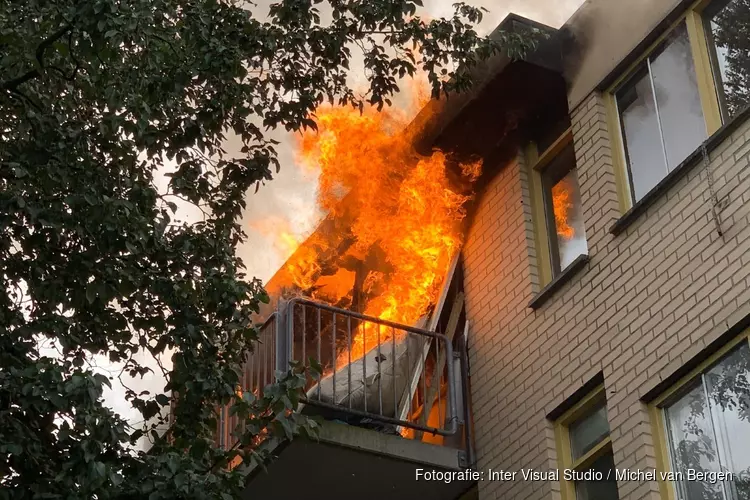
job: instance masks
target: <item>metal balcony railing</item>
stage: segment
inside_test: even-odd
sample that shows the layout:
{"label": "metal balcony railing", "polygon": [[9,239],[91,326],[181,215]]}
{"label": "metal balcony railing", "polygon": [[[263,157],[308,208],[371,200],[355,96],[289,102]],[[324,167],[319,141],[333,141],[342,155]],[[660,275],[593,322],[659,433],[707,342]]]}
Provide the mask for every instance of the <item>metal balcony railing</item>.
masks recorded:
{"label": "metal balcony railing", "polygon": [[[454,353],[453,339],[445,335],[372,317],[303,298],[296,298],[284,304],[263,324],[255,351],[248,356],[242,375],[242,389],[260,395],[265,387],[273,382],[277,370],[286,368],[292,360],[322,366],[322,376],[307,378],[302,412],[322,414],[324,418],[397,432],[404,437],[427,440],[431,436],[446,437],[462,449],[465,445],[465,425],[468,421],[465,397],[467,390],[465,351]],[[240,423],[227,407],[219,409],[218,445],[230,447],[235,443],[232,433]]]}
{"label": "metal balcony railing", "polygon": [[[277,326],[277,313],[273,313],[260,327],[259,338],[255,346],[254,352],[248,354],[241,375],[241,391],[250,391],[257,397],[261,395],[264,388],[275,381],[275,377],[278,333]],[[231,414],[229,405],[219,408],[217,436],[217,444],[222,447],[231,447],[236,439],[232,436],[233,431],[237,429],[240,423],[238,418]]]}
{"label": "metal balcony railing", "polygon": [[289,302],[284,313],[287,329],[288,359],[301,361],[307,364],[312,359],[324,369],[320,380],[309,379],[303,403],[329,411],[330,416],[346,414],[394,426],[404,435],[409,434],[405,429],[445,436],[456,434],[458,421],[453,349],[451,341],[444,335],[333,307],[307,299],[297,298]]}

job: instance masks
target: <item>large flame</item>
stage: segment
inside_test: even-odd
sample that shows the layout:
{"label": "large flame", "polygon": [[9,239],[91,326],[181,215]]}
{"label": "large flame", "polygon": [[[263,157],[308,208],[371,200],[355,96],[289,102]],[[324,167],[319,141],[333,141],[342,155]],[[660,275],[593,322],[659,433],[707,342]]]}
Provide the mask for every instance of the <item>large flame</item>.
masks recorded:
{"label": "large flame", "polygon": [[[323,106],[317,110],[317,131],[309,130],[299,137],[298,150],[301,163],[319,172],[318,202],[334,229],[328,232],[318,231],[294,254],[285,267],[294,282],[303,292],[333,303],[350,294],[363,296],[364,300],[355,304],[365,314],[407,325],[414,325],[435,302],[451,260],[462,244],[460,224],[465,215],[464,205],[469,196],[449,180],[449,158],[437,151],[430,156],[419,155],[414,149],[411,135],[406,131],[414,113],[425,104],[427,92],[419,90],[409,111],[394,107],[382,110],[366,109],[362,112],[351,107]],[[369,350],[391,338],[392,328],[358,328],[352,340],[351,360],[359,359]],[[461,181],[474,182],[481,171],[480,162],[460,165]],[[348,354],[343,353],[337,362],[337,367],[348,363]]]}
{"label": "large flame", "polygon": [[553,211],[556,225],[557,233],[560,237],[566,240],[572,239],[575,235],[575,230],[569,223],[569,211],[573,208],[572,193],[572,189],[567,180],[563,179],[552,188],[552,197]]}

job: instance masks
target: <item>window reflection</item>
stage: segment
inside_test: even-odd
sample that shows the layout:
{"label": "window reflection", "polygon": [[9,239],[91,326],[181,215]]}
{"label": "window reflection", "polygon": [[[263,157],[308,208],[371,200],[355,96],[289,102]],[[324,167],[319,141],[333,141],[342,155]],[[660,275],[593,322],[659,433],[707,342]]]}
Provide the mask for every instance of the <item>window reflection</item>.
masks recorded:
{"label": "window reflection", "polygon": [[675,470],[684,472],[690,469],[708,472],[732,472],[732,480],[712,483],[708,481],[679,481],[678,486],[679,497],[683,500],[750,500],[750,450],[747,445],[750,440],[750,349],[746,343],[726,357],[702,376],[690,390],[665,409],[672,463]]}
{"label": "window reflection", "polygon": [[697,84],[696,73],[686,27],[683,25],[672,34],[666,47],[651,63],[651,69],[668,166],[668,170],[672,170],[685,160],[707,136],[706,127]]}
{"label": "window reflection", "polygon": [[586,417],[571,425],[569,430],[571,443],[571,450],[573,459],[577,459],[583,456],[609,435],[610,430],[608,420],[606,405],[602,404],[599,408]]}
{"label": "window reflection", "polygon": [[[689,469],[704,471],[720,472],[720,467],[717,458],[715,442],[708,413],[705,407],[705,401],[703,384],[699,384],[666,411],[673,457],[673,465],[675,470],[686,474]],[[717,483],[712,484],[707,481],[679,481],[680,497],[684,500],[722,500],[721,485]]]}
{"label": "window reflection", "polygon": [[730,119],[750,104],[750,46],[748,42],[748,33],[750,33],[750,2],[746,0],[733,0],[728,2],[718,2],[709,7],[707,14],[707,33],[712,43],[715,81],[723,109],[724,121]]}
{"label": "window reflection", "polygon": [[700,144],[707,136],[697,83],[697,79],[686,27],[684,24],[674,30],[661,47],[644,62],[639,70],[624,87],[617,91],[615,96],[619,112],[626,157],[631,179],[632,196],[636,202],[656,186],[669,172],[683,162]]}
{"label": "window reflection", "polygon": [[600,481],[580,481],[576,483],[576,500],[618,500],[618,493],[616,477],[616,472],[613,455],[607,453],[592,463],[591,470],[601,473],[602,478],[610,478]]}
{"label": "window reflection", "polygon": [[656,111],[656,107],[649,73],[646,67],[630,85],[618,92],[617,97],[626,155],[631,177],[631,184],[635,201],[639,200],[648,192],[655,187],[667,172]]}
{"label": "window reflection", "polygon": [[728,498],[742,500],[750,500],[750,427],[750,386],[748,381],[750,377],[750,349],[746,347],[736,351],[708,372],[705,377],[712,420],[714,425],[720,461],[723,469],[733,473],[733,480],[727,485],[729,492]]}

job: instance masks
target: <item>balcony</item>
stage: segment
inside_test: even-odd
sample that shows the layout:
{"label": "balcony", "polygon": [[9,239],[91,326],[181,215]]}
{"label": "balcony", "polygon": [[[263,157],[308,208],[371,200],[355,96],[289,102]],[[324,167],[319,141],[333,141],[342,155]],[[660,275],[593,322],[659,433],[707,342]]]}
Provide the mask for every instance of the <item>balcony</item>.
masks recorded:
{"label": "balcony", "polygon": [[[447,288],[431,318],[426,318],[417,326],[402,325],[334,307],[305,298],[295,298],[281,304],[262,326],[259,347],[247,359],[242,380],[245,389],[257,393],[273,381],[275,371],[285,367],[293,360],[318,363],[323,369],[322,377],[308,379],[301,413],[324,418],[319,442],[298,438],[289,443],[276,443],[276,458],[265,471],[258,468],[248,471],[246,498],[294,498],[304,493],[324,494],[328,498],[422,498],[456,500],[474,485],[468,481],[415,481],[416,470],[459,471],[470,468],[473,461],[470,415],[466,339],[468,328],[463,309],[463,292]],[[233,446],[232,430],[239,424],[226,408],[221,408],[217,441],[222,446]],[[452,308],[439,306],[451,302]]]}

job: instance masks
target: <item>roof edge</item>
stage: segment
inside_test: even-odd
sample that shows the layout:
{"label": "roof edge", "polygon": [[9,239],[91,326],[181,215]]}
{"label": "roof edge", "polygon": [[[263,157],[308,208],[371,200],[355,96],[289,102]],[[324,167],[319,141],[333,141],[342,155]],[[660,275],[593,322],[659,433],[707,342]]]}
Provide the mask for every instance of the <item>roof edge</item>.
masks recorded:
{"label": "roof edge", "polygon": [[[491,81],[498,76],[516,60],[502,52],[477,65],[471,72],[474,83],[471,89],[461,93],[454,93],[438,99],[432,99],[417,115],[407,128],[413,134],[415,147],[419,152],[427,153],[432,149],[435,141],[450,123],[454,121],[468,105],[479,97]],[[544,37],[537,47],[525,56],[522,61],[554,71],[561,74],[563,70],[560,31],[542,23],[524,17],[511,12],[503,20],[488,36],[496,41],[503,32],[521,33],[525,30],[541,33]]]}

